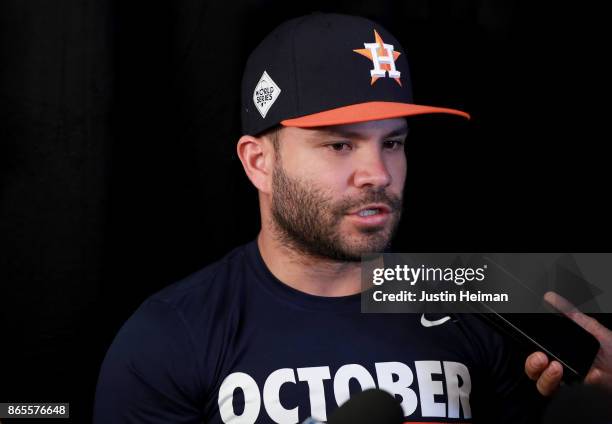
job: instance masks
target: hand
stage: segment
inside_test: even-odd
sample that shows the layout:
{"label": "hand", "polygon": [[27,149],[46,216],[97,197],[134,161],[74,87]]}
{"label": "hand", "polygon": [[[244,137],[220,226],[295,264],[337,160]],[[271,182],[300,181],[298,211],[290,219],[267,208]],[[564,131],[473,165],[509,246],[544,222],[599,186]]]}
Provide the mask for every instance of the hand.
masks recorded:
{"label": "hand", "polygon": [[[584,314],[564,298],[553,292],[547,292],[544,297],[546,301],[596,338],[600,344],[600,348],[584,381],[588,384],[597,384],[612,388],[612,332],[595,319]],[[546,355],[541,352],[535,352],[527,357],[525,364],[525,371],[529,378],[535,381],[537,389],[543,396],[548,396],[555,392],[560,384],[563,373],[563,366],[558,361],[549,361]]]}

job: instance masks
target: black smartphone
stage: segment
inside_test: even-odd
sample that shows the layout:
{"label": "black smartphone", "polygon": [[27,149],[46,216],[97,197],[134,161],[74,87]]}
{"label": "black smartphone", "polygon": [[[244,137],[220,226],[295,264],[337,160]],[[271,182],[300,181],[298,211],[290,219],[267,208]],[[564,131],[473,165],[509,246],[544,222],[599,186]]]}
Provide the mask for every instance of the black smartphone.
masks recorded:
{"label": "black smartphone", "polygon": [[599,343],[592,335],[561,313],[541,313],[533,314],[511,313],[498,313],[490,312],[478,314],[481,318],[500,331],[517,341],[528,351],[541,351],[548,355],[549,360],[555,360],[561,363],[564,369],[563,380],[568,383],[582,381],[587,374],[599,349]]}

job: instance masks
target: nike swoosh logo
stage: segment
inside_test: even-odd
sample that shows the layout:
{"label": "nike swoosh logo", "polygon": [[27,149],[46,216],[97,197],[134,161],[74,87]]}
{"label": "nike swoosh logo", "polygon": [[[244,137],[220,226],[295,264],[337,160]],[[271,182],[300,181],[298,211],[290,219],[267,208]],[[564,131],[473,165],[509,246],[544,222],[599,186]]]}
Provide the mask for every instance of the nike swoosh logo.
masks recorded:
{"label": "nike swoosh logo", "polygon": [[423,327],[432,327],[444,324],[445,323],[451,319],[451,317],[450,316],[446,316],[437,320],[430,320],[426,319],[425,314],[422,314],[421,319],[421,323]]}

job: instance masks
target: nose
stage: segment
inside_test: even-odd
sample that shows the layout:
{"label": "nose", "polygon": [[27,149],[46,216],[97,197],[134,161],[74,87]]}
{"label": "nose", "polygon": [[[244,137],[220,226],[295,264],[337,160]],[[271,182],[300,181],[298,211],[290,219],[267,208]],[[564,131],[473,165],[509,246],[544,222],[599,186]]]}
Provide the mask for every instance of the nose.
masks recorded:
{"label": "nose", "polygon": [[356,160],[356,168],[354,174],[354,185],[359,188],[370,186],[373,188],[383,188],[389,186],[391,183],[392,179],[381,151],[377,149],[364,149]]}

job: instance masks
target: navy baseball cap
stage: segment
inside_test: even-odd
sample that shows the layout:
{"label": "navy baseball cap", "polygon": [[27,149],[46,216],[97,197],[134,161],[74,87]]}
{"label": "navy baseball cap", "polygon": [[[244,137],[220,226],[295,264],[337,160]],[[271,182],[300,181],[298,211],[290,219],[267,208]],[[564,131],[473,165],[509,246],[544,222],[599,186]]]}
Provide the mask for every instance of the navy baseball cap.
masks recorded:
{"label": "navy baseball cap", "polygon": [[255,49],[248,58],[242,80],[242,108],[241,113],[243,134],[257,135],[277,125],[308,128],[435,113],[457,115],[470,119],[469,113],[454,109],[414,104],[406,53],[397,40],[379,24],[363,17],[316,12],[284,22],[270,33]]}

